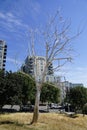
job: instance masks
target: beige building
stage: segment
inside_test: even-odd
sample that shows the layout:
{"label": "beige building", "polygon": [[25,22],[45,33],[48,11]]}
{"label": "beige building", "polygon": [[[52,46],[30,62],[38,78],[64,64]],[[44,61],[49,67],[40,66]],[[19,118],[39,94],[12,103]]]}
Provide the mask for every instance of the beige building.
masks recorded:
{"label": "beige building", "polygon": [[[36,75],[38,81],[40,81],[42,78],[42,74],[44,71],[46,63],[46,58],[42,56],[34,56],[36,57],[27,56],[26,60],[25,61],[24,65],[22,65],[21,70],[28,74],[32,75],[32,76]],[[53,79],[53,67],[52,63],[48,66],[47,73],[47,77],[44,79],[48,81]]]}
{"label": "beige building", "polygon": [[41,76],[44,70],[46,64],[46,60],[45,57],[37,56],[35,58],[35,71],[37,76]]}

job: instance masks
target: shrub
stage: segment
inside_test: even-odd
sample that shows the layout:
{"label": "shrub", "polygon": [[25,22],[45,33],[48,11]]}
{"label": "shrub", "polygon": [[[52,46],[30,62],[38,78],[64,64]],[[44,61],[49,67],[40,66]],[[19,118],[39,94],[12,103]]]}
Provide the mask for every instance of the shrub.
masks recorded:
{"label": "shrub", "polygon": [[83,107],[83,114],[87,114],[87,102]]}

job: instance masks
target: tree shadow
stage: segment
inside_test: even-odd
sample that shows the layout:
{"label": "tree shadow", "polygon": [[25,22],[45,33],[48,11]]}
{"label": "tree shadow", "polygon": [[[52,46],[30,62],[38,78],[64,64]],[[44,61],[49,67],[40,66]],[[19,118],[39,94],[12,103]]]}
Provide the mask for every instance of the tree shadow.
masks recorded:
{"label": "tree shadow", "polygon": [[15,122],[7,120],[5,121],[0,121],[0,125],[5,124],[15,124]]}
{"label": "tree shadow", "polygon": [[0,125],[6,124],[9,125],[13,125],[20,126],[24,126],[24,124],[19,123],[15,121],[12,121],[7,120],[3,121],[0,121]]}

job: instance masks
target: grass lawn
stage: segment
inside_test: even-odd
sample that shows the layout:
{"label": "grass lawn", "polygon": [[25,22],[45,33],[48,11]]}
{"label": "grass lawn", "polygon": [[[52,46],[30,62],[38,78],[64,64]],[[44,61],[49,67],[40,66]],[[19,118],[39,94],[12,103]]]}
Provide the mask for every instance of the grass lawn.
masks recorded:
{"label": "grass lawn", "polygon": [[32,125],[28,124],[31,122],[32,118],[32,113],[15,113],[11,114],[1,114],[0,117],[0,130],[87,130],[87,116],[83,117],[83,115],[79,115],[75,118],[71,118],[66,116],[67,115],[52,113],[40,113],[39,120],[37,124]]}

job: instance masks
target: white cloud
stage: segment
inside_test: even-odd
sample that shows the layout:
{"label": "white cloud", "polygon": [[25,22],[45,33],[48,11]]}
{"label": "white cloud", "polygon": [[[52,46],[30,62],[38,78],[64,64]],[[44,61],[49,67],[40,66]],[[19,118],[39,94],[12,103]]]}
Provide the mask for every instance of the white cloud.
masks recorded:
{"label": "white cloud", "polygon": [[4,14],[0,12],[0,18],[6,19],[4,18],[6,18]]}
{"label": "white cloud", "polygon": [[15,58],[7,57],[6,59],[7,63],[6,64],[6,68],[9,68],[10,65],[10,69],[11,71],[14,67],[14,72],[20,70],[21,64],[22,66],[22,61],[18,60],[19,59],[16,60]]}
{"label": "white cloud", "polygon": [[20,28],[20,26],[27,29],[28,27],[28,25],[23,23],[22,21],[15,16],[10,12],[4,13],[0,12],[0,20],[1,18],[0,23],[6,27],[11,28],[9,29],[13,28],[16,29],[13,27],[17,26],[18,27],[19,26]]}
{"label": "white cloud", "polygon": [[41,12],[41,6],[39,2],[30,0],[28,2],[27,11],[29,11],[33,19],[36,20]]}
{"label": "white cloud", "polygon": [[31,7],[33,12],[37,14],[41,13],[40,12],[40,4],[37,2],[31,2]]}
{"label": "white cloud", "polygon": [[22,61],[17,60],[14,58],[7,57],[6,60],[7,61],[12,63],[21,65],[22,63]]}

